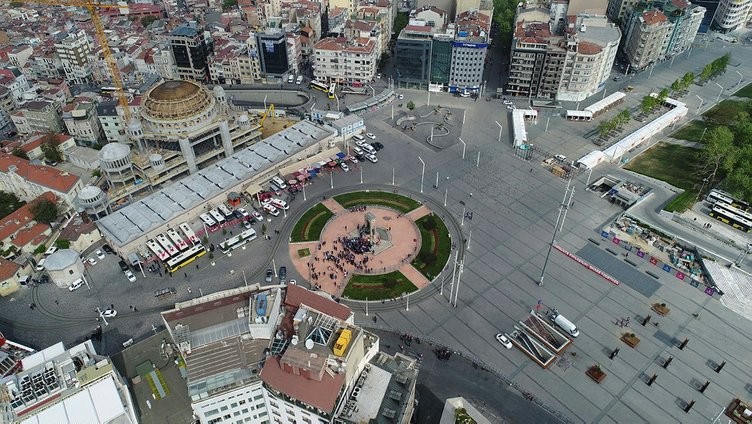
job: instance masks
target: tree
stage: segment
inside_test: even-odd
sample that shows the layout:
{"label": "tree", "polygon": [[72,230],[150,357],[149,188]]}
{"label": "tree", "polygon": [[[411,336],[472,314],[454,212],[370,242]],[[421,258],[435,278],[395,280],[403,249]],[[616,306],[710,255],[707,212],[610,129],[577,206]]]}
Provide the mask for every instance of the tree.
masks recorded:
{"label": "tree", "polygon": [[620,126],[626,125],[630,121],[631,117],[631,112],[627,109],[622,110],[617,116],[620,120],[621,125]]}
{"label": "tree", "polygon": [[691,72],[687,72],[682,78],[682,80],[683,88],[687,88],[694,82],[695,78],[695,74]]}
{"label": "tree", "polygon": [[392,29],[393,27],[393,38],[398,37],[401,31],[407,26],[408,22],[408,14],[405,12],[399,12],[394,18],[393,24]]}
{"label": "tree", "polygon": [[658,103],[657,99],[649,95],[643,98],[640,107],[642,113],[647,115],[648,114],[652,112],[658,104]]}
{"label": "tree", "polygon": [[25,202],[22,202],[15,194],[10,192],[0,191],[0,218],[3,218],[8,215],[15,211],[25,204]]}
{"label": "tree", "polygon": [[671,89],[675,92],[681,91],[682,89],[682,84],[681,80],[677,79],[671,85]]}
{"label": "tree", "polygon": [[737,149],[734,145],[734,135],[728,127],[724,126],[719,126],[708,131],[707,142],[704,148],[700,153],[700,163],[708,181],[708,186],[712,186],[720,170],[728,171],[732,170],[737,154]]}
{"label": "tree", "polygon": [[145,16],[140,19],[141,24],[144,28],[148,28],[152,23],[158,20],[159,20],[159,18],[155,16]]}
{"label": "tree", "polygon": [[101,177],[101,171],[100,169],[96,169],[92,171],[91,176],[95,178],[97,178]]}
{"label": "tree", "polygon": [[703,80],[708,80],[713,74],[713,68],[712,64],[707,64],[703,69],[700,74],[700,78]]}
{"label": "tree", "polygon": [[604,138],[609,134],[610,130],[609,125],[610,121],[603,121],[598,125],[597,129],[599,136],[599,137]]}
{"label": "tree", "polygon": [[237,6],[238,3],[237,0],[223,0],[223,2],[222,7],[223,11],[227,11]]}
{"label": "tree", "polygon": [[669,90],[666,88],[665,88],[661,90],[658,95],[658,104],[663,104],[663,102],[667,99],[669,94]]}
{"label": "tree", "polygon": [[58,162],[62,161],[63,157],[62,153],[59,147],[48,137],[48,140],[44,142],[40,146],[44,156],[45,160],[49,162]]}
{"label": "tree", "polygon": [[24,5],[24,3],[20,1],[12,1],[11,0],[10,5],[12,8],[16,8],[23,7]]}
{"label": "tree", "polygon": [[42,244],[43,245],[39,245],[33,252],[35,254],[40,254],[44,253],[47,249],[46,245]]}
{"label": "tree", "polygon": [[35,221],[48,224],[52,223],[56,218],[58,214],[58,209],[56,204],[46,199],[41,199],[32,206],[31,211],[34,217]]}
{"label": "tree", "polygon": [[415,105],[413,101],[409,101],[406,106],[408,109],[412,111],[415,107]]}
{"label": "tree", "polygon": [[57,247],[59,249],[66,249],[70,248],[70,242],[69,240],[61,239],[57,239],[55,242],[55,247]]}
{"label": "tree", "polygon": [[30,160],[28,155],[22,148],[18,147],[17,147],[13,149],[12,154],[13,155],[20,158],[27,160]]}

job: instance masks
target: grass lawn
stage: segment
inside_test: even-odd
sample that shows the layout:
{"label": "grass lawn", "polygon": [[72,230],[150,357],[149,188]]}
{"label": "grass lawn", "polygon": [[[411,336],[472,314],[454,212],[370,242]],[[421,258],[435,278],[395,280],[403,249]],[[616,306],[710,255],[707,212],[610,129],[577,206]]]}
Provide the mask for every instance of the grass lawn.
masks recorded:
{"label": "grass lawn", "polygon": [[319,239],[322,230],[328,220],[333,217],[333,213],[327,208],[323,204],[319,203],[310,209],[298,220],[293,229],[291,235],[291,242],[315,241]]}
{"label": "grass lawn", "polygon": [[675,211],[681,211],[692,205],[702,181],[697,172],[692,168],[692,164],[696,163],[696,156],[699,150],[683,146],[668,144],[662,142],[635,158],[626,165],[626,169],[658,179],[685,190],[684,194],[678,196],[666,205],[666,210]]}
{"label": "grass lawn", "polygon": [[377,300],[394,298],[398,298],[404,293],[410,293],[416,291],[417,287],[412,284],[400,271],[395,271],[387,274],[377,275],[353,275],[343,293],[344,297],[351,299],[366,300]]}
{"label": "grass lawn", "polygon": [[404,213],[409,212],[419,207],[420,203],[410,198],[396,194],[376,191],[372,192],[363,192],[361,191],[334,196],[335,200],[346,209],[354,206],[363,205],[379,205],[389,207]]}
{"label": "grass lawn", "polygon": [[707,127],[708,132],[719,125],[710,122],[706,122],[698,120],[693,120],[669,136],[675,138],[695,142],[701,142],[707,139],[703,137],[703,133]]}
{"label": "grass lawn", "polygon": [[307,248],[303,248],[305,249],[301,249],[297,250],[298,257],[301,258],[305,257],[310,256],[310,250]]}
{"label": "grass lawn", "polygon": [[[443,221],[434,215],[427,215],[415,221],[419,229],[421,236],[421,248],[416,258],[412,261],[412,265],[430,280],[436,277],[444,267],[451,253],[451,240],[447,229]],[[435,224],[435,228],[432,229],[426,228],[425,224],[432,220]],[[426,262],[430,257],[434,260]]]}
{"label": "grass lawn", "polygon": [[733,94],[735,95],[733,96],[740,97],[744,97],[752,99],[752,84],[747,85]]}
{"label": "grass lawn", "polygon": [[703,114],[707,120],[717,124],[730,126],[736,123],[735,117],[738,112],[746,110],[746,101],[724,100]]}

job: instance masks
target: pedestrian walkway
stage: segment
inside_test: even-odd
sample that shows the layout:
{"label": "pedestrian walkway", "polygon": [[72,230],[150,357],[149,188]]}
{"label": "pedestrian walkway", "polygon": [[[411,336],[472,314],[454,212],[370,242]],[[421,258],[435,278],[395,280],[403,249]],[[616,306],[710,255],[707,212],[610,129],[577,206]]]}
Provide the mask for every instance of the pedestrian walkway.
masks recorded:
{"label": "pedestrian walkway", "polygon": [[404,263],[398,270],[415,285],[419,290],[427,286],[431,283],[420,271],[413,267],[411,263]]}
{"label": "pedestrian walkway", "polygon": [[325,198],[321,203],[326,207],[333,213],[336,215],[340,213],[345,211],[345,210],[337,201],[332,198]]}
{"label": "pedestrian walkway", "polygon": [[421,218],[432,213],[432,211],[425,206],[421,206],[407,213],[408,218],[409,218],[414,221],[416,221]]}

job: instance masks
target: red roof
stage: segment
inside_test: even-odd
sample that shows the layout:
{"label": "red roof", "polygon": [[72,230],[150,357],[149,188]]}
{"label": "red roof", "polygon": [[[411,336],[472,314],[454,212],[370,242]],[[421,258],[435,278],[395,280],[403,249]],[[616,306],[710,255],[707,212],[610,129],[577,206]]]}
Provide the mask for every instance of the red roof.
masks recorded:
{"label": "red roof", "polygon": [[20,265],[2,258],[0,258],[0,281],[4,281],[10,278],[17,272],[20,267]]}
{"label": "red roof", "polygon": [[332,376],[324,371],[321,381],[313,380],[301,375],[296,375],[282,368],[279,357],[272,357],[266,360],[260,375],[261,380],[273,388],[293,398],[331,414],[335,407],[337,398],[345,380],[344,374],[336,374]]}
{"label": "red roof", "polygon": [[23,150],[27,153],[41,146],[48,138],[57,145],[59,145],[73,138],[71,136],[63,134],[54,134],[50,135],[46,134],[41,134],[30,137],[28,142],[22,145],[21,148]]}
{"label": "red roof", "polygon": [[412,25],[407,25],[404,29],[408,31],[419,32],[431,32],[432,28],[432,27],[428,26]]}
{"label": "red roof", "polygon": [[23,227],[33,221],[33,214],[31,211],[32,206],[40,199],[46,199],[56,203],[57,199],[56,196],[50,192],[46,192],[33,201],[28,203],[4,218],[0,218],[0,240],[4,240],[17,232]]}
{"label": "red roof", "polygon": [[297,285],[288,285],[285,300],[285,305],[297,309],[302,303],[310,308],[321,312],[327,315],[343,320],[347,320],[352,314],[350,308],[318,294]]}
{"label": "red roof", "polygon": [[[17,232],[12,242],[15,245],[19,247],[23,247],[36,239],[49,229],[49,225],[41,223],[37,223],[31,227],[22,229]],[[46,237],[39,238],[43,241]],[[33,244],[39,244],[38,242]]]}
{"label": "red roof", "polygon": [[666,22],[667,18],[662,12],[657,10],[652,11],[644,12],[642,16],[646,25],[652,25]]}
{"label": "red roof", "polygon": [[0,172],[8,172],[10,166],[15,165],[17,168],[15,173],[24,178],[34,183],[62,193],[67,193],[79,182],[79,177],[59,170],[55,168],[46,166],[33,165],[27,160],[14,156],[10,154],[0,153]]}

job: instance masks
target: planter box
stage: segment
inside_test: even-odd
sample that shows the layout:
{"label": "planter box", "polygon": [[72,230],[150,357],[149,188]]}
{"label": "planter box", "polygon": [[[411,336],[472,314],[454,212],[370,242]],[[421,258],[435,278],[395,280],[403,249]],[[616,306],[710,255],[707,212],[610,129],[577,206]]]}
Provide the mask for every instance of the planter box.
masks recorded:
{"label": "planter box", "polygon": [[587,375],[594,381],[599,384],[607,377],[607,374],[604,372],[599,368],[594,367],[590,367],[586,372],[586,376]]}
{"label": "planter box", "polygon": [[669,308],[658,303],[654,304],[653,303],[652,309],[657,313],[662,316],[668,315],[670,311],[670,309]]}
{"label": "planter box", "polygon": [[640,340],[639,338],[635,336],[631,336],[630,333],[625,333],[621,338],[621,340],[631,347],[634,348],[639,344]]}

